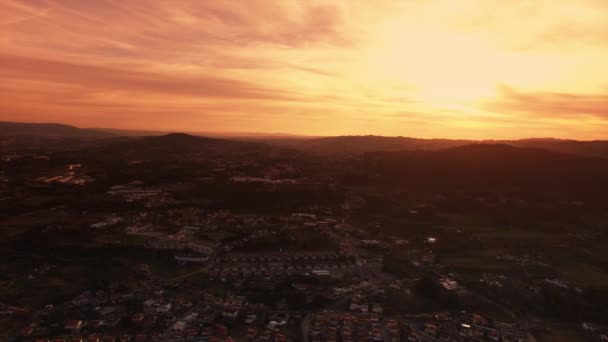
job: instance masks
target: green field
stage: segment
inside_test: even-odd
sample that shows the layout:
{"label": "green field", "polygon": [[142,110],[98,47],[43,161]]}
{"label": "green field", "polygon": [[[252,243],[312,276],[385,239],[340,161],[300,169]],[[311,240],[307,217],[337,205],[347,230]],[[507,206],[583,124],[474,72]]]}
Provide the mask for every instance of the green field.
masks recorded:
{"label": "green field", "polygon": [[571,262],[560,266],[558,266],[558,271],[562,276],[566,280],[572,284],[579,287],[585,288],[608,289],[608,272],[598,267],[584,263],[576,262]]}

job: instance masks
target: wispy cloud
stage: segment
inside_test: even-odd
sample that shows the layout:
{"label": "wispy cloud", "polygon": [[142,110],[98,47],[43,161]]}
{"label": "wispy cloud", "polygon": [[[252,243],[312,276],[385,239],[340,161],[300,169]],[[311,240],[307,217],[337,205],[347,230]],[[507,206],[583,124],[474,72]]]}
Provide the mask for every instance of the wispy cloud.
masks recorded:
{"label": "wispy cloud", "polygon": [[608,120],[608,93],[604,94],[585,94],[571,93],[549,92],[522,92],[512,88],[503,86],[500,92],[500,97],[486,103],[486,107],[492,111],[522,114],[533,117],[542,117],[568,119],[575,119],[587,116],[596,117],[597,119]]}

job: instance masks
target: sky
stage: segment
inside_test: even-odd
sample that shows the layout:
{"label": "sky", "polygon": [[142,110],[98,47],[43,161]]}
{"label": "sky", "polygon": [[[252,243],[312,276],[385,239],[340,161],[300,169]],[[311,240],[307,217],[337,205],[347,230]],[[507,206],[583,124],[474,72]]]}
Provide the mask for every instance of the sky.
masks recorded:
{"label": "sky", "polygon": [[509,139],[533,137],[552,137],[586,140],[608,138],[608,0],[364,0],[306,1],[284,0],[181,0],[0,0],[0,121],[56,122],[88,127],[177,131],[265,132],[316,135],[360,135],[367,134],[432,138]]}

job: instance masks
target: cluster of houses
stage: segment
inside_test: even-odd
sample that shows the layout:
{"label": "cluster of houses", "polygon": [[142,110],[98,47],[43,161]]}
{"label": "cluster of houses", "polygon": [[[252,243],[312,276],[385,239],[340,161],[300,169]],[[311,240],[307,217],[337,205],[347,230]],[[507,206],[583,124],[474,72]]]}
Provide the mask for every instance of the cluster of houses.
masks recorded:
{"label": "cluster of houses", "polygon": [[407,322],[409,332],[407,335],[407,340],[413,342],[440,341],[450,341],[461,342],[469,341],[492,342],[523,342],[530,341],[526,330],[517,324],[509,323],[493,322],[477,314],[463,313],[455,317],[447,315],[437,315],[431,319],[425,321],[415,320]]}
{"label": "cluster of houses", "polygon": [[587,322],[583,322],[581,326],[583,331],[587,334],[586,335],[596,340],[601,341],[608,341],[608,327]]}
{"label": "cluster of houses", "polygon": [[296,180],[292,179],[277,179],[258,177],[238,176],[230,177],[230,181],[234,183],[251,183],[270,184],[274,185],[275,184],[296,184]]}
{"label": "cluster of houses", "polygon": [[177,232],[173,234],[169,234],[162,232],[154,231],[150,231],[151,225],[136,225],[127,227],[127,234],[147,238],[146,247],[155,249],[181,251],[185,251],[204,256],[208,256],[214,254],[216,250],[220,247],[220,244],[214,241],[201,239],[197,238],[199,227],[193,226],[184,226]]}
{"label": "cluster of houses", "polygon": [[58,183],[76,185],[84,185],[93,182],[95,179],[89,176],[84,172],[84,168],[79,164],[70,164],[65,167],[64,173],[60,175],[46,176],[41,177],[36,179],[36,181],[44,183]]}
{"label": "cluster of houses", "polygon": [[370,313],[353,313],[331,312],[324,312],[315,315],[311,321],[309,332],[309,337],[311,342],[354,341],[374,341],[378,342],[387,341],[401,341],[401,328],[399,322],[395,320],[384,320],[380,314]]}
{"label": "cluster of houses", "polygon": [[[232,296],[222,297],[209,294],[196,307],[174,323],[167,332],[168,341],[227,341],[231,340],[260,341],[287,341],[286,335],[281,332],[281,328],[287,325],[291,315],[287,311],[273,312],[262,304],[249,304],[243,296]],[[244,327],[247,329],[231,329],[238,326]]]}
{"label": "cluster of houses", "polygon": [[[248,303],[245,297],[230,295],[226,297],[205,293],[197,303],[184,300],[173,299],[164,295],[164,290],[149,293],[150,298],[143,300],[145,294],[114,294],[85,292],[59,307],[50,307],[40,315],[39,319],[22,329],[21,334],[24,341],[41,342],[129,342],[224,341],[231,340],[231,326],[243,324],[248,330],[239,329],[237,340],[262,341],[286,341],[285,337],[280,334],[280,327],[285,325],[290,315],[285,312],[270,314],[265,305]],[[55,312],[63,312],[62,316],[68,317],[59,327],[51,328],[54,324],[48,326],[44,319]],[[43,336],[54,331],[61,333],[52,338]],[[141,300],[140,305],[133,304]],[[6,311],[14,309],[6,307]],[[270,321],[265,325],[268,317]]]}
{"label": "cluster of houses", "polygon": [[334,272],[344,272],[355,267],[356,265],[343,256],[335,252],[324,251],[320,252],[259,253],[237,254],[232,254],[228,256],[217,258],[215,263],[209,270],[211,276],[231,277],[270,276],[280,276],[298,274],[310,274],[320,276],[330,276]]}
{"label": "cluster of houses", "polygon": [[160,188],[148,187],[144,187],[142,182],[138,181],[135,181],[125,185],[115,185],[111,187],[107,194],[111,196],[120,198],[129,203],[132,202],[138,202],[151,205],[156,202],[163,202],[169,199],[169,195]]}

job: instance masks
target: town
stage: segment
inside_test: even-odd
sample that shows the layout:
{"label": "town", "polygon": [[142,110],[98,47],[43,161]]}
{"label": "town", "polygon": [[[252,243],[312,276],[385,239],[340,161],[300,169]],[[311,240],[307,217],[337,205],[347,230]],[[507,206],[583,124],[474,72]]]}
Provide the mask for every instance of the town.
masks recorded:
{"label": "town", "polygon": [[332,163],[313,155],[258,149],[212,146],[214,157],[196,157],[189,148],[182,159],[180,145],[197,144],[199,138],[182,135],[149,138],[148,144],[178,145],[175,154],[165,160],[145,158],[149,146],[86,151],[7,148],[0,165],[2,248],[0,284],[0,340],[44,342],[319,341],[509,341],[606,340],[606,273],[600,268],[606,223],[601,204],[579,200],[535,198],[524,193],[424,190],[413,187],[387,188],[373,180],[360,186],[349,172],[348,159]]}

